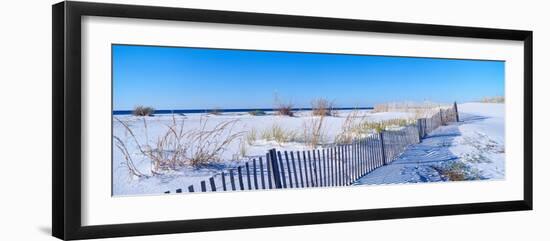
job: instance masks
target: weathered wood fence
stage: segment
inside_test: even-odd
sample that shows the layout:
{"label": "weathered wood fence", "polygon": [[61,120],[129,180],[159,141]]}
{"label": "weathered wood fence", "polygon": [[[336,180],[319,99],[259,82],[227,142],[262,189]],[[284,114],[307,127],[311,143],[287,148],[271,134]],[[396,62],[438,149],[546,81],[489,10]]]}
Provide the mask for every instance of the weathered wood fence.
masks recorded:
{"label": "weathered wood fence", "polygon": [[355,140],[350,143],[332,145],[327,147],[301,151],[284,151],[273,149],[269,150],[264,156],[252,159],[237,167],[223,171],[201,182],[197,186],[191,185],[185,188],[175,190],[176,193],[189,192],[208,192],[254,190],[269,189],[321,187],[346,186],[350,185],[363,176],[381,166],[389,164],[399,156],[409,145],[419,143],[426,135],[440,126],[450,122],[458,121],[458,112],[456,102],[451,109],[441,109],[431,117],[418,119],[415,125],[406,126],[398,130],[388,130],[360,139]]}

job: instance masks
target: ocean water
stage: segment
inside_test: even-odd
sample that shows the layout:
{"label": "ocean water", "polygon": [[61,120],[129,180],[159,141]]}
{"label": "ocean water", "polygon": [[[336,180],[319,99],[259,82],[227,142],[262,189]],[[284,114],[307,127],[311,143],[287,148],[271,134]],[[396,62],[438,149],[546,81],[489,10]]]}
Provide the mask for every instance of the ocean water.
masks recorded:
{"label": "ocean water", "polygon": [[[276,111],[276,109],[270,108],[252,108],[248,109],[181,109],[169,110],[163,109],[165,110],[155,110],[154,114],[176,114],[207,113],[211,112],[216,111],[224,113],[245,112],[256,111],[271,112]],[[362,110],[369,110],[374,108],[372,107],[344,107],[342,108],[333,108],[333,110],[355,110],[353,109]],[[125,115],[132,114],[132,110],[113,110],[113,115]],[[294,108],[293,111],[311,111],[313,108]]]}

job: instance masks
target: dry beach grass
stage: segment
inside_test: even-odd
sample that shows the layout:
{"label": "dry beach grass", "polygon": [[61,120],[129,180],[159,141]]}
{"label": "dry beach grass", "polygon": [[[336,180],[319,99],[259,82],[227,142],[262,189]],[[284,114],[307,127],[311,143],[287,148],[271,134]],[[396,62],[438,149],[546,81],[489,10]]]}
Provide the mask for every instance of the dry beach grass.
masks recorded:
{"label": "dry beach grass", "polygon": [[[177,122],[175,116],[172,116],[172,123],[168,125],[164,134],[151,141],[149,140],[148,135],[147,120],[143,117],[143,122],[145,130],[145,141],[140,141],[136,134],[132,129],[129,124],[117,118],[115,118],[125,129],[129,133],[132,144],[136,147],[140,154],[151,161],[151,171],[152,175],[161,174],[166,171],[177,170],[185,165],[198,166],[207,164],[213,162],[220,161],[220,155],[225,151],[227,146],[241,137],[244,132],[236,132],[233,130],[238,120],[225,121],[215,125],[213,128],[207,128],[208,119],[202,120],[198,129],[187,131],[184,130],[184,120]],[[122,153],[126,161],[126,165],[133,176],[143,177],[147,175],[135,168],[134,162],[128,147],[129,144],[120,137],[114,136],[116,146]]]}

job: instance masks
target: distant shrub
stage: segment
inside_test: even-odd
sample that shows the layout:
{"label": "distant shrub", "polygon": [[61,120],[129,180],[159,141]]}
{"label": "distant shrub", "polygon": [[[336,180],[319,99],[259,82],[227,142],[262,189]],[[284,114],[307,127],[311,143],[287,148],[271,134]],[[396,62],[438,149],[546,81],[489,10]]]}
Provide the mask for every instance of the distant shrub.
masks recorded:
{"label": "distant shrub", "polygon": [[253,110],[255,111],[250,111],[247,113],[253,116],[262,116],[267,114],[264,111],[260,110]]}
{"label": "distant shrub", "polygon": [[291,103],[288,103],[284,104],[279,104],[276,109],[278,115],[289,116],[291,117],[294,116],[293,108],[293,104]]}
{"label": "distant shrub", "polygon": [[133,109],[132,114],[135,116],[151,116],[154,114],[155,110],[155,109],[151,107],[147,107],[143,106],[139,105],[141,106],[137,106]]}
{"label": "distant shrub", "polygon": [[330,116],[332,115],[333,103],[324,98],[320,98],[312,101],[311,106],[312,104],[312,109],[313,115],[318,116]]}
{"label": "distant shrub", "polygon": [[291,117],[294,116],[293,110],[294,104],[293,106],[292,102],[282,102],[279,98],[277,94],[274,94],[274,99],[275,109],[278,115],[291,116]]}

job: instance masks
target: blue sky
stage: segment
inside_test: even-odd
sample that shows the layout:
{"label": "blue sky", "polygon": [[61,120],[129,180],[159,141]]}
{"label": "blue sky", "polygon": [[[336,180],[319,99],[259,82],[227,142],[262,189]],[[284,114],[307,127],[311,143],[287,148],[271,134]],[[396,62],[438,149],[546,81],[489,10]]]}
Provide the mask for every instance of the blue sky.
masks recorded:
{"label": "blue sky", "polygon": [[311,100],[322,97],[334,101],[337,107],[365,107],[388,101],[409,101],[462,102],[480,99],[487,96],[504,96],[504,62],[500,61],[459,60],[443,59],[378,56],[364,56],[337,54],[323,54],[191,48],[113,45],[113,110],[129,110],[138,105],[151,106],[157,109],[252,108],[273,108],[275,95],[284,102],[291,102],[297,107],[310,107]]}

